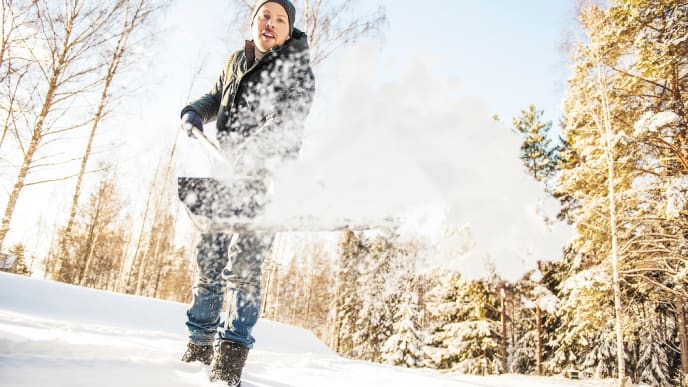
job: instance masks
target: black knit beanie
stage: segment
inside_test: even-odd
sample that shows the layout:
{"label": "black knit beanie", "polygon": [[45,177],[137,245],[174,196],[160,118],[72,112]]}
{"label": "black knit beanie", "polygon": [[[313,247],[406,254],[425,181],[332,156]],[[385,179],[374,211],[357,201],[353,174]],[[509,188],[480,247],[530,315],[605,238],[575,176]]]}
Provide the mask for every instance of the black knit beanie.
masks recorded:
{"label": "black knit beanie", "polygon": [[252,22],[259,10],[265,3],[272,2],[276,3],[282,6],[285,10],[287,14],[289,21],[289,35],[290,37],[293,31],[296,11],[294,6],[290,0],[257,0],[252,14]]}

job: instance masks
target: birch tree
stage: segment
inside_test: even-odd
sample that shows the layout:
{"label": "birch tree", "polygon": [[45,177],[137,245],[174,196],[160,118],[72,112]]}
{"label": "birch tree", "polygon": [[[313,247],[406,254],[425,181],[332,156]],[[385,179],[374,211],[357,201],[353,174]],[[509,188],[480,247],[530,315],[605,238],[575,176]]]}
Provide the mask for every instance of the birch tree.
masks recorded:
{"label": "birch tree", "polygon": [[[2,133],[0,133],[0,151],[8,136],[17,135],[17,119],[27,109],[28,101],[21,96],[21,88],[31,67],[29,59],[21,49],[27,39],[31,39],[35,33],[30,29],[31,17],[31,3],[27,1],[3,0],[0,4],[0,88],[0,117],[2,121]],[[3,160],[6,156],[0,158],[0,162],[6,162],[9,160]]]}
{"label": "birch tree", "polygon": [[95,110],[91,124],[85,148],[80,162],[80,166],[72,197],[71,206],[60,246],[60,256],[64,253],[65,246],[71,237],[71,233],[86,173],[89,160],[92,154],[93,143],[101,123],[107,112],[107,107],[112,100],[111,89],[116,76],[122,69],[122,65],[126,66],[131,63],[133,52],[130,48],[130,39],[135,32],[145,26],[147,21],[157,8],[151,0],[124,0],[119,2],[122,9],[118,14],[120,26],[116,29],[113,28],[114,39],[111,43],[111,47],[104,47],[104,52],[110,54],[102,79],[100,98]]}
{"label": "birch tree", "polygon": [[113,38],[112,30],[117,26],[118,14],[123,11],[123,2],[103,3],[80,0],[66,0],[60,3],[44,0],[31,1],[29,11],[35,33],[33,38],[21,41],[21,48],[27,55],[31,68],[22,87],[31,100],[32,108],[24,110],[22,116],[13,118],[18,122],[16,142],[22,151],[21,161],[0,223],[0,250],[8,232],[20,194],[25,187],[47,181],[61,180],[65,178],[48,178],[44,180],[27,181],[28,176],[40,169],[53,166],[57,163],[56,156],[63,156],[62,151],[54,155],[46,152],[42,156],[39,151],[52,142],[58,141],[68,133],[93,121],[93,117],[79,112],[76,103],[78,98],[91,94],[102,82],[102,70],[107,63],[101,57],[102,50]]}
{"label": "birch tree", "polygon": [[[582,245],[581,250],[593,248],[596,255],[609,263],[611,272],[617,352],[617,369],[620,385],[625,385],[625,365],[621,287],[619,272],[619,260],[617,207],[619,183],[617,176],[619,161],[617,151],[617,128],[613,121],[611,109],[616,100],[612,101],[610,95],[613,88],[613,74],[605,63],[615,58],[614,48],[604,44],[600,37],[605,26],[603,12],[595,6],[584,8],[581,14],[581,22],[588,32],[589,44],[580,44],[577,50],[578,55],[573,79],[570,84],[565,104],[566,125],[565,133],[580,153],[583,161],[577,167],[575,173],[569,173],[565,170],[560,183],[568,188],[584,204],[575,221],[580,235],[595,234],[599,244]],[[603,221],[605,225],[594,225],[590,220]]]}

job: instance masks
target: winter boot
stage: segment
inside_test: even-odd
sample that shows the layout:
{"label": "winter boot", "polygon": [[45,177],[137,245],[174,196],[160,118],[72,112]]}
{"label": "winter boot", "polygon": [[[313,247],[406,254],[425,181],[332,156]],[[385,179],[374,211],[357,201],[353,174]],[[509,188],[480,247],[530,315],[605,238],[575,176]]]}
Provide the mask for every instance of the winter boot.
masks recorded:
{"label": "winter boot", "polygon": [[219,346],[217,352],[214,357],[211,366],[210,381],[225,381],[229,387],[239,387],[241,384],[241,375],[248,355],[249,349],[239,344],[228,341],[222,341]]}
{"label": "winter boot", "polygon": [[181,360],[185,362],[189,363],[197,361],[202,363],[206,365],[210,365],[212,360],[214,356],[214,352],[213,345],[200,345],[189,342],[187,345],[187,349],[183,356]]}

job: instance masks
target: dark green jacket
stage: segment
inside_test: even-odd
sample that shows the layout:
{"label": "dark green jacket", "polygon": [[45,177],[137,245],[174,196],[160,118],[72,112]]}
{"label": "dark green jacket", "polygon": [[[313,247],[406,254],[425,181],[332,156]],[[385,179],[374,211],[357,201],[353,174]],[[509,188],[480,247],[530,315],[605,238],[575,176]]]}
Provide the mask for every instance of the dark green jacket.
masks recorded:
{"label": "dark green jacket", "polygon": [[307,35],[295,28],[292,36],[285,44],[266,53],[261,60],[254,60],[253,42],[247,41],[244,49],[231,54],[215,84],[208,93],[186,106],[182,111],[182,115],[189,110],[197,112],[205,123],[216,119],[218,139],[231,152],[243,173],[252,173],[265,168],[272,160],[276,161],[296,156],[301,145],[304,121],[311,107],[315,88],[313,72],[310,68]]}

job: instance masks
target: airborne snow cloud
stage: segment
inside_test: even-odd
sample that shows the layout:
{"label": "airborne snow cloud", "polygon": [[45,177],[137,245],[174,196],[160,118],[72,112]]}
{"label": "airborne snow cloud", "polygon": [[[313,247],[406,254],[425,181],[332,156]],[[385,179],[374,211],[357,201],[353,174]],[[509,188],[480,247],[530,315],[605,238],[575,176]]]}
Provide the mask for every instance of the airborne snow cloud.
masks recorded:
{"label": "airborne snow cloud", "polygon": [[[519,156],[520,138],[507,127],[494,121],[482,100],[461,95],[460,81],[443,78],[427,60],[417,59],[406,62],[395,81],[380,81],[394,64],[385,63],[373,47],[360,45],[347,52],[336,78],[319,82],[314,106],[307,127],[301,157],[281,170],[276,179],[274,198],[265,216],[281,220],[298,214],[315,215],[324,222],[345,218],[362,223],[393,217],[402,219],[402,230],[416,232],[435,248],[427,253],[422,264],[423,268],[445,267],[459,270],[469,277],[482,276],[491,265],[505,278],[514,279],[535,268],[535,261],[558,258],[570,232],[563,224],[547,225],[543,218],[555,219],[558,203],[544,192],[544,186],[527,175]],[[463,247],[473,245],[471,249],[462,252]]]}
{"label": "airborne snow cloud", "polygon": [[[484,274],[487,264],[492,264],[502,276],[513,279],[534,268],[537,260],[557,259],[571,231],[563,224],[547,225],[543,218],[555,219],[558,203],[544,192],[544,186],[528,176],[519,157],[520,137],[503,125],[494,121],[482,101],[461,95],[460,81],[443,78],[428,60],[415,59],[403,65],[400,78],[391,82],[379,81],[393,64],[384,62],[373,47],[359,46],[349,52],[342,64],[330,101],[321,101],[314,108],[315,119],[310,120],[301,159],[289,167],[281,177],[292,184],[278,184],[272,211],[276,214],[292,211],[336,218],[347,217],[366,221],[388,217],[402,217],[412,223],[403,229],[415,228],[436,246],[451,246],[448,251],[437,251],[428,254],[426,268],[435,266],[457,268],[470,277]],[[460,237],[475,247],[467,253],[457,254],[460,243],[436,243],[446,237],[446,230],[464,229]]]}

